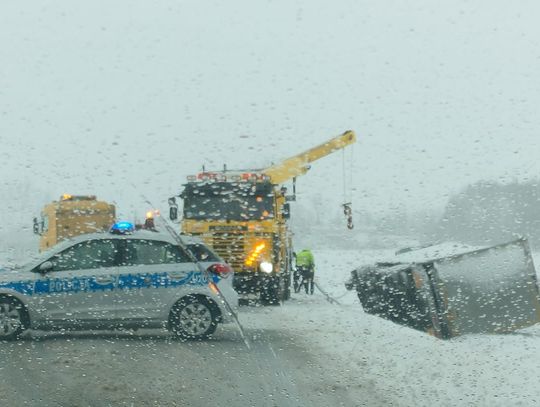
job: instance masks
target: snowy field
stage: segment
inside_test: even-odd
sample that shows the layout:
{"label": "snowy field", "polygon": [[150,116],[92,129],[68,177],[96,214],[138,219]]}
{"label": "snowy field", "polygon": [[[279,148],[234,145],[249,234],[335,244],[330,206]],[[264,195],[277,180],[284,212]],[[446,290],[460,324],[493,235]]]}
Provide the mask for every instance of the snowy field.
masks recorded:
{"label": "snowy field", "polygon": [[336,386],[346,387],[362,405],[362,394],[369,390],[384,396],[383,403],[402,406],[436,405],[527,406],[540,404],[540,388],[537,384],[540,373],[540,365],[537,361],[540,353],[540,326],[531,327],[512,334],[465,336],[447,341],[440,340],[416,331],[364,313],[354,293],[345,290],[343,283],[354,265],[368,263],[390,253],[386,251],[368,251],[364,252],[329,250],[318,250],[313,252],[318,261],[317,280],[329,293],[339,299],[341,305],[330,305],[319,292],[311,298],[303,294],[295,294],[294,299],[281,308],[243,312],[241,316],[246,325],[288,330],[302,338],[326,361],[336,378]]}

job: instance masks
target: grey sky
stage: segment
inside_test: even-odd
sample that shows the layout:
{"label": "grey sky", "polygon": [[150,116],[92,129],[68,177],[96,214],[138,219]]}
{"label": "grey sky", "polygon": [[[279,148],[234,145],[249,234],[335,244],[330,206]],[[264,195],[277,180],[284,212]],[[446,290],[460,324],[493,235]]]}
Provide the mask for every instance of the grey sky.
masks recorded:
{"label": "grey sky", "polygon": [[[442,208],[449,194],[480,178],[525,179],[539,174],[540,52],[539,3],[535,1],[337,1],[118,1],[63,1],[23,2],[5,1],[0,4],[0,152],[3,204],[26,215],[62,193],[94,193],[107,200],[116,200],[122,213],[147,209],[139,197],[139,191],[162,205],[167,197],[178,191],[187,174],[195,172],[203,162],[209,167],[260,167],[287,157],[352,128],[361,140],[354,150],[354,208],[380,212],[397,209]],[[337,211],[341,198],[341,153],[315,164],[299,185],[303,202],[321,198],[330,212]]]}

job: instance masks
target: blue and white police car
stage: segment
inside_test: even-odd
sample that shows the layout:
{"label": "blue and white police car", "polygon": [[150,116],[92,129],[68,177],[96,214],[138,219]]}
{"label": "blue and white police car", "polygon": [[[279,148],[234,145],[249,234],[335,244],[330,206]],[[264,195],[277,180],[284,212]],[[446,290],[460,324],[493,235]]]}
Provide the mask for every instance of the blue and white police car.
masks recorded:
{"label": "blue and white police car", "polygon": [[219,322],[231,322],[234,310],[238,303],[238,297],[232,286],[232,269],[197,238],[181,238],[182,245],[173,237],[160,232],[142,230],[136,232],[131,224],[119,223],[112,227],[111,232],[82,235],[61,243],[19,269],[0,271],[0,341],[18,338],[26,329],[81,329],[150,328],[165,327],[178,336],[187,339],[203,339],[213,334]]}

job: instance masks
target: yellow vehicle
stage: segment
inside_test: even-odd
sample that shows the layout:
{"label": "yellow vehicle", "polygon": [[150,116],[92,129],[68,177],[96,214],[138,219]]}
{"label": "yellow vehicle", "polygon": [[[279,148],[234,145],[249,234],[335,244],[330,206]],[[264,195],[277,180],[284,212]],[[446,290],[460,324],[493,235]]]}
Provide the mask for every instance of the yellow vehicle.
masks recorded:
{"label": "yellow vehicle", "polygon": [[80,196],[65,194],[58,201],[54,201],[44,207],[41,213],[41,219],[34,218],[34,223],[33,227],[34,233],[41,235],[40,244],[40,251],[45,250],[55,245],[64,239],[87,233],[108,230],[115,221],[115,206],[106,202],[97,200],[96,196],[92,195],[86,196]]}
{"label": "yellow vehicle", "polygon": [[[357,141],[354,132],[348,131],[343,134],[280,163],[261,170],[204,172],[189,177],[179,197],[183,200],[183,216],[181,227],[183,234],[199,236],[235,269],[234,287],[239,294],[253,294],[266,303],[277,303],[288,298],[290,294],[290,277],[292,265],[292,250],[291,235],[287,222],[290,211],[289,201],[294,200],[294,195],[288,197],[287,190],[282,185],[285,181],[294,180],[308,171],[311,163]],[[170,209],[170,218],[175,221],[178,217],[178,206],[175,197],[169,199]]]}

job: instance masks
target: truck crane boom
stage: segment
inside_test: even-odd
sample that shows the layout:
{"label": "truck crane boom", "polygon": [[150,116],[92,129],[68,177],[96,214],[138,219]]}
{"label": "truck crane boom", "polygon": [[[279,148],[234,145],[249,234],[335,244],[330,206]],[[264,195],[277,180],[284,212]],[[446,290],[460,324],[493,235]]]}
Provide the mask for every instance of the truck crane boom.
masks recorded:
{"label": "truck crane boom", "polygon": [[[182,233],[199,236],[230,264],[235,270],[234,288],[245,299],[257,299],[266,304],[276,304],[289,298],[293,258],[292,235],[288,222],[290,215],[288,200],[293,200],[294,195],[287,196],[281,184],[307,172],[311,163],[355,142],[356,138],[354,132],[349,131],[308,150],[264,169],[250,169],[238,171],[228,171],[225,166],[223,171],[207,171],[189,176],[182,192],[178,195],[183,201]],[[169,202],[171,206],[170,215],[172,220],[177,219],[176,197],[172,197]],[[350,203],[345,205],[350,209]]]}
{"label": "truck crane boom", "polygon": [[354,132],[349,130],[339,136],[333,138],[319,145],[287,159],[278,164],[274,165],[260,171],[268,176],[273,184],[280,184],[288,180],[304,174],[311,168],[309,164],[336,151],[344,148],[356,142],[356,136]]}

